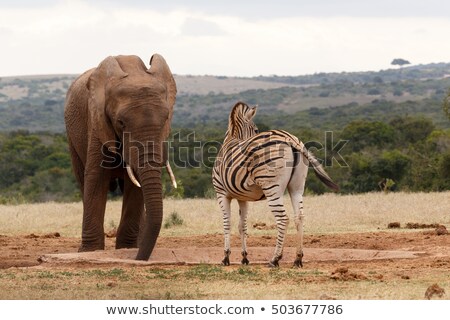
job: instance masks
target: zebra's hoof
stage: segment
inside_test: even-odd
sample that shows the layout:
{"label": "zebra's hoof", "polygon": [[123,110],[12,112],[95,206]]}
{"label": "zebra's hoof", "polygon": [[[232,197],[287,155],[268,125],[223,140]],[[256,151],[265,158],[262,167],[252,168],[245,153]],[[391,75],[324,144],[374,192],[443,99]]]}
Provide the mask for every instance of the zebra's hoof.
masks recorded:
{"label": "zebra's hoof", "polygon": [[283,256],[282,254],[278,256],[275,256],[269,263],[269,267],[272,268],[279,267],[279,262],[282,258]]}
{"label": "zebra's hoof", "polygon": [[241,252],[243,259],[242,258],[241,262],[243,265],[247,265],[249,264],[249,260],[247,258],[248,253],[246,251],[242,251],[242,254]]}
{"label": "zebra's hoof", "polygon": [[230,264],[230,262],[229,257],[225,257],[222,261],[222,265],[227,266],[231,265]]}
{"label": "zebra's hoof", "polygon": [[268,265],[269,268],[278,268],[279,266],[278,260],[272,260],[274,261],[270,261]]}
{"label": "zebra's hoof", "polygon": [[296,259],[294,262],[294,267],[298,268],[300,268],[298,267],[303,268],[303,264],[301,259]]}
{"label": "zebra's hoof", "polygon": [[303,255],[303,253],[299,253],[301,254],[297,254],[297,257],[295,261],[294,262],[294,267],[298,267],[296,268],[301,267],[302,269],[303,265],[302,261]]}

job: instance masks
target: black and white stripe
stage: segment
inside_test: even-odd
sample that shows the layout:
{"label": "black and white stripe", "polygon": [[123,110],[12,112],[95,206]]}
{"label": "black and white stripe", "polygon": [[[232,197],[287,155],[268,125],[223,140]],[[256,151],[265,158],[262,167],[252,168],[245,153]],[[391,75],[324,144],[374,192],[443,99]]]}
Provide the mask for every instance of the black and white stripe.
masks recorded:
{"label": "black and white stripe", "polygon": [[252,119],[256,113],[256,107],[251,107],[239,101],[233,108],[230,114],[228,128],[223,145],[217,156],[213,170],[212,178],[219,205],[222,209],[225,240],[225,257],[223,261],[225,265],[229,265],[230,243],[230,203],[233,198],[238,200],[240,211],[240,220],[239,227],[242,243],[242,263],[248,264],[246,243],[247,233],[247,218],[248,210],[247,201],[255,201],[267,199],[268,205],[276,220],[277,232],[277,240],[274,255],[270,262],[270,266],[277,266],[282,254],[284,241],[289,221],[283,202],[284,190],[288,189],[294,211],[294,220],[296,225],[298,238],[297,257],[294,263],[297,267],[302,265],[303,249],[303,195],[308,166],[310,162],[318,178],[336,192],[339,188],[329,177],[319,162],[304,146],[296,137],[285,131],[279,130],[271,130],[260,134]]}

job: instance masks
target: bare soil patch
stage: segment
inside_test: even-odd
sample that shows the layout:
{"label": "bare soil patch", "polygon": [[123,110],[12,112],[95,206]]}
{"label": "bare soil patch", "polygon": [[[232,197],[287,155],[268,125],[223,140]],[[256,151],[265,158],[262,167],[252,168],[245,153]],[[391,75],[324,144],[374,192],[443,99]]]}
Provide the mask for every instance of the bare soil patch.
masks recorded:
{"label": "bare soil patch", "polygon": [[[373,266],[391,264],[395,265],[397,259],[406,259],[419,260],[423,258],[450,258],[450,235],[440,236],[423,232],[383,232],[319,235],[305,236],[305,262],[337,262],[348,261],[359,262],[364,261],[373,263]],[[62,261],[69,267],[71,263],[77,264],[81,261],[98,263],[105,259],[104,263],[132,262],[136,253],[134,249],[122,250],[114,250],[114,238],[106,238],[106,251],[78,254],[79,238],[62,237],[58,232],[40,235],[32,234],[20,236],[0,236],[0,268],[37,266],[43,261],[51,262]],[[223,253],[223,237],[219,234],[182,237],[160,237],[154,255],[147,264],[188,264],[207,263],[216,264],[221,261]],[[250,261],[255,264],[266,263],[274,250],[275,236],[264,236],[253,236],[248,239]],[[288,235],[284,254],[283,263],[291,263],[295,256],[295,239],[293,235]],[[238,264],[241,258],[239,245],[241,240],[235,234],[232,238],[232,244],[237,245],[232,251],[231,260]],[[438,266],[450,266],[448,260],[434,263]]]}
{"label": "bare soil patch", "polygon": [[228,267],[219,266],[223,252],[223,238],[221,234],[175,237],[160,237],[150,262],[137,262],[133,259],[136,253],[135,249],[114,250],[115,238],[106,238],[106,251],[78,254],[79,238],[57,236],[57,232],[16,236],[0,236],[0,298],[7,299],[265,299],[446,299],[445,292],[449,290],[448,273],[450,266],[450,235],[427,234],[423,231],[382,232],[311,235],[305,237],[305,263],[302,269],[292,269],[295,250],[295,235],[288,235],[285,253],[280,268],[271,269],[264,266],[274,249],[275,235],[251,236],[248,241],[250,266],[240,266],[240,239],[236,234],[232,238],[233,248],[231,258],[234,263]]}
{"label": "bare soil patch", "polygon": [[[78,263],[135,265],[189,265],[208,264],[217,265],[223,258],[223,248],[219,247],[207,247],[203,248],[195,247],[185,247],[183,248],[155,248],[149,261],[139,261],[133,260],[137,253],[137,249],[126,249],[76,253],[52,254],[46,254],[38,258],[39,261],[47,264],[68,264],[70,265]],[[387,259],[414,259],[421,255],[425,254],[425,252],[382,250],[350,249],[344,249],[334,248],[330,249],[314,248],[305,248],[304,251],[306,263],[313,261],[365,261]],[[252,264],[267,264],[271,257],[273,249],[269,247],[248,247],[248,257]],[[294,261],[296,256],[296,249],[292,247],[284,248],[283,259],[286,263]],[[239,253],[241,248],[235,247],[230,250],[235,253],[230,258],[232,264],[240,264],[241,257]]]}

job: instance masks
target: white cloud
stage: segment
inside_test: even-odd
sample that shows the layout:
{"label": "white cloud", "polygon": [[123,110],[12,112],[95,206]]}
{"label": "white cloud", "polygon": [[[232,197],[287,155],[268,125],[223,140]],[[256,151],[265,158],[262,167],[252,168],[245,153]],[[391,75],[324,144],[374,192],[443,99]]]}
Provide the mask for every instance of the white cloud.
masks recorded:
{"label": "white cloud", "polygon": [[284,74],[291,75],[327,71],[341,71],[370,70],[390,67],[389,63],[393,58],[400,57],[415,63],[448,61],[450,42],[446,40],[450,24],[449,19],[432,17],[417,18],[343,17],[284,17],[269,19],[254,19],[221,14],[213,15],[186,9],[177,9],[161,11],[134,7],[100,7],[81,0],[69,0],[55,5],[39,8],[1,8],[0,13],[0,37],[2,53],[0,63],[0,76],[24,74],[67,73],[79,73],[98,64],[105,56],[119,54],[137,54],[147,63],[152,53],[157,52],[163,54],[174,72],[178,74],[208,74],[249,76],[263,74]]}
{"label": "white cloud", "polygon": [[226,32],[218,26],[215,22],[206,20],[201,18],[197,18],[187,17],[181,27],[181,31],[183,35],[190,36],[218,36],[226,34]]}

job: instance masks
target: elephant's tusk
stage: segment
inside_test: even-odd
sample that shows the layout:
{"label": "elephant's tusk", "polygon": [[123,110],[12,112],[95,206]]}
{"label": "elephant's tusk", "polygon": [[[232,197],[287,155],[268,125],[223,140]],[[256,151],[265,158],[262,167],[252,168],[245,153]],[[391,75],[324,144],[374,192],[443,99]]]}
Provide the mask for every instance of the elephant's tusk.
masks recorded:
{"label": "elephant's tusk", "polygon": [[129,177],[130,179],[133,183],[134,184],[138,187],[141,188],[141,187],[140,183],[139,183],[134,175],[133,171],[129,165],[126,165],[126,169]]}
{"label": "elephant's tusk", "polygon": [[171,179],[172,184],[175,189],[177,188],[177,183],[174,175],[169,162],[167,159],[166,164],[166,168],[169,175]]}

